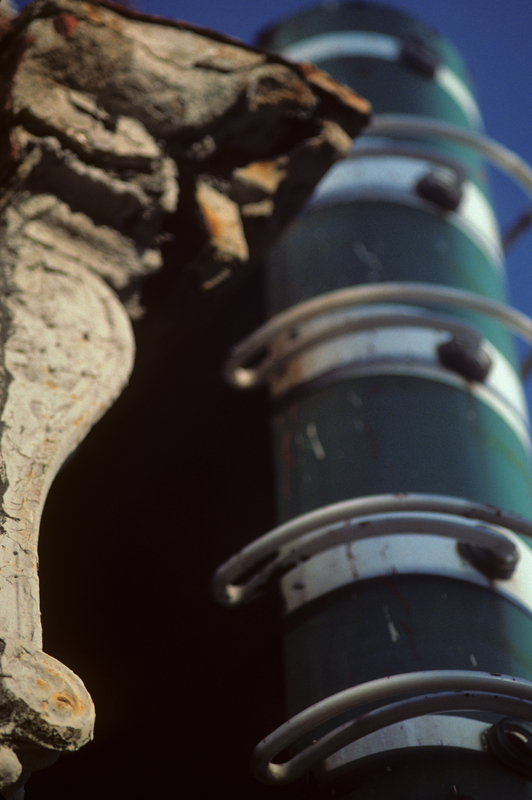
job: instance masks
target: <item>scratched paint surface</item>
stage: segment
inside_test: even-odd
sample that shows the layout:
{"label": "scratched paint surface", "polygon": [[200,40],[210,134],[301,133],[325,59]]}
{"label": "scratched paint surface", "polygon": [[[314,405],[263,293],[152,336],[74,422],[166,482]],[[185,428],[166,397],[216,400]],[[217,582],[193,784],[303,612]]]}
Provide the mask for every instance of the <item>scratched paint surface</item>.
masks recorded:
{"label": "scratched paint surface", "polygon": [[[532,678],[532,658],[525,645],[532,635],[532,618],[508,601],[503,601],[487,589],[444,577],[398,575],[362,581],[312,602],[285,617],[286,635],[285,665],[291,714],[338,691],[378,677],[412,671],[438,669],[477,669]],[[476,608],[475,625],[471,624],[468,608]],[[318,653],[312,645],[317,641],[322,642]]]}
{"label": "scratched paint surface", "polygon": [[280,519],[285,520],[325,504],[353,497],[392,492],[423,492],[465,497],[497,505],[527,516],[532,512],[532,495],[529,476],[528,455],[522,443],[499,416],[480,400],[458,388],[416,377],[384,375],[346,380],[289,402],[273,418],[272,434],[279,461],[277,484],[277,501]]}

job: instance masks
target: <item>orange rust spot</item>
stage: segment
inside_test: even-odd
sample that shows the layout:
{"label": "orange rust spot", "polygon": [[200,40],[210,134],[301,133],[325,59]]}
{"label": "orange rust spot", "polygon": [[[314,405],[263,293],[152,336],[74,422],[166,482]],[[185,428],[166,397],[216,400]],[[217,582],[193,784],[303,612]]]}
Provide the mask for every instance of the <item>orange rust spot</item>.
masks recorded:
{"label": "orange rust spot", "polygon": [[[301,358],[296,357],[284,365],[283,370],[276,375],[274,374],[270,379],[270,384],[274,394],[281,392],[286,385],[290,386],[299,384],[305,377],[305,372]],[[282,350],[282,343],[280,342],[277,348],[271,346],[271,352],[275,353],[276,349]]]}
{"label": "orange rust spot", "polygon": [[240,169],[236,170],[235,174],[238,178],[251,183],[272,194],[277,190],[282,180],[286,177],[287,173],[288,157],[253,162]]}
{"label": "orange rust spot", "polygon": [[58,705],[63,706],[67,706],[74,710],[76,704],[70,698],[63,694],[57,694],[52,698]]}
{"label": "orange rust spot", "polygon": [[78,24],[78,20],[73,15],[66,13],[62,13],[53,18],[53,24],[55,29],[58,33],[68,39],[74,32]]}
{"label": "orange rust spot", "polygon": [[64,692],[60,691],[51,697],[51,701],[61,708],[65,709],[68,708],[73,715],[81,716],[87,713],[88,708],[90,708],[90,703],[88,707],[77,695],[68,695]]}
{"label": "orange rust spot", "polygon": [[294,105],[310,109],[316,105],[316,99],[309,87],[295,75],[290,73],[286,70],[280,70],[270,67],[258,80],[250,99],[250,109],[255,111],[264,106],[278,106],[284,104]]}
{"label": "orange rust spot", "polygon": [[210,234],[213,239],[217,239],[222,234],[224,225],[223,224],[223,220],[215,213],[211,207],[203,203],[202,208],[203,215]]}
{"label": "orange rust spot", "polygon": [[93,4],[83,2],[80,5],[87,19],[91,22],[98,24],[104,24],[104,20],[102,14],[95,8]]}
{"label": "orange rust spot", "polygon": [[50,380],[47,380],[46,383],[47,387],[54,390],[58,388],[57,385]]}
{"label": "orange rust spot", "polygon": [[316,87],[334,95],[339,99],[365,116],[370,117],[372,110],[371,103],[367,100],[319,69],[310,62],[301,62],[299,67],[310,84]]}

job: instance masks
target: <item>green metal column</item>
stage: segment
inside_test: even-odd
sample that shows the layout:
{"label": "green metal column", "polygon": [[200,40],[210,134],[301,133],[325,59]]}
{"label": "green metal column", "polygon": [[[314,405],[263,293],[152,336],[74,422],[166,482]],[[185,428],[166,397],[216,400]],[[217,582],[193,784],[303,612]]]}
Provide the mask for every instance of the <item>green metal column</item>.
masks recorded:
{"label": "green metal column", "polygon": [[[300,361],[274,382],[275,408],[273,423],[279,517],[281,522],[334,502],[383,493],[426,493],[466,498],[532,517],[530,443],[511,336],[503,326],[466,310],[445,311],[478,327],[506,369],[508,396],[498,405],[482,384],[440,358],[440,369],[400,368],[389,339],[365,342],[375,355],[361,367],[359,357],[325,351],[318,366]],[[411,281],[450,286],[504,301],[505,279],[500,243],[490,207],[483,164],[471,151],[438,138],[366,137],[356,145],[369,153],[338,165],[318,189],[313,201],[269,254],[264,271],[271,315],[323,293],[361,284]],[[322,557],[321,568],[331,575],[309,594],[307,585],[316,570],[305,564],[284,577],[287,711],[292,715],[341,690],[379,677],[426,670],[477,670],[532,679],[532,610],[490,586],[447,571],[442,564],[422,568],[411,536],[396,545],[396,568],[378,575],[378,546],[362,544],[351,548],[353,580],[338,579],[345,553]],[[399,113],[445,121],[474,130],[482,125],[462,58],[427,26],[397,10],[363,3],[321,5],[290,18],[263,34],[260,45],[298,60],[310,60],[370,100],[376,114]],[[319,780],[348,797],[441,800],[456,798],[532,798],[532,783],[485,752],[417,746],[329,765]]]}

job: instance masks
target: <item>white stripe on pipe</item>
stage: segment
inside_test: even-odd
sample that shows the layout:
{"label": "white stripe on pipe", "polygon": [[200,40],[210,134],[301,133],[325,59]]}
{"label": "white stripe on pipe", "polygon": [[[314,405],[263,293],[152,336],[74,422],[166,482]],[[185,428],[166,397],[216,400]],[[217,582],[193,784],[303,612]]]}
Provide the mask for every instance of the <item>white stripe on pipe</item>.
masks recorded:
{"label": "white stripe on pipe", "polygon": [[[391,61],[399,60],[403,43],[399,38],[383,34],[368,32],[345,31],[326,33],[307,38],[283,48],[280,54],[295,61],[311,61],[315,63],[340,57],[368,57]],[[483,128],[481,113],[473,96],[463,81],[445,65],[441,65],[435,70],[434,80],[459,106],[475,128]]]}
{"label": "white stripe on pipe", "polygon": [[[503,595],[529,613],[532,609],[532,552],[519,536],[502,528],[506,537],[514,543],[519,552],[519,561],[515,571],[509,579],[492,579],[485,576],[458,553],[455,540],[430,535],[404,534],[397,536],[385,536],[344,544],[316,554],[303,563],[299,564],[281,578],[280,585],[286,614],[294,611],[307,603],[335,590],[362,580],[405,574],[425,574],[457,579],[482,586]],[[392,626],[388,624],[391,641],[398,640],[404,633],[398,629],[398,636],[394,635]],[[394,621],[383,619],[383,625]]]}
{"label": "white stripe on pipe", "polygon": [[354,31],[324,33],[310,37],[284,47],[280,52],[284,56],[296,61],[302,61],[307,60],[315,63],[337,57],[366,56],[389,60],[395,60],[399,58],[401,50],[401,41],[396,37],[372,32]]}
{"label": "white stripe on pipe", "polygon": [[[497,413],[515,433],[528,454],[532,452],[526,400],[520,378],[504,355],[487,340],[483,340],[483,348],[493,361],[490,371],[484,383],[467,381],[456,373],[442,366],[437,359],[437,347],[450,338],[444,330],[408,327],[384,328],[348,334],[314,346],[300,354],[279,374],[269,379],[273,395],[278,397],[302,383],[309,382],[336,370],[342,370],[346,377],[363,377],[371,375],[408,375],[437,381],[466,390]],[[305,323],[304,330],[308,332],[317,325],[325,327],[358,312],[342,311],[322,317],[318,320]],[[397,307],[390,306],[390,312],[397,312]]]}
{"label": "white stripe on pipe", "polygon": [[[428,160],[407,155],[365,155],[363,147],[353,149],[352,156],[334,165],[316,187],[306,208],[331,204],[345,200],[377,199],[376,193],[381,197],[420,207],[427,211],[441,214],[437,207],[420,199],[415,190],[417,182],[439,165]],[[478,187],[472,181],[466,180],[463,185],[463,199],[455,212],[445,211],[445,220],[464,231],[485,253],[497,271],[503,269],[503,251],[498,224],[490,204]]]}
{"label": "white stripe on pipe", "polygon": [[484,736],[491,726],[487,723],[463,717],[438,714],[406,720],[375,732],[343,748],[326,759],[323,764],[323,769],[326,773],[364,757],[379,753],[405,748],[434,746],[435,747],[456,747],[485,753]]}
{"label": "white stripe on pipe", "polygon": [[434,79],[439,85],[443,89],[453,98],[462,109],[475,128],[483,130],[483,122],[480,110],[472,94],[466,85],[450,68],[445,65],[441,65],[436,70]]}

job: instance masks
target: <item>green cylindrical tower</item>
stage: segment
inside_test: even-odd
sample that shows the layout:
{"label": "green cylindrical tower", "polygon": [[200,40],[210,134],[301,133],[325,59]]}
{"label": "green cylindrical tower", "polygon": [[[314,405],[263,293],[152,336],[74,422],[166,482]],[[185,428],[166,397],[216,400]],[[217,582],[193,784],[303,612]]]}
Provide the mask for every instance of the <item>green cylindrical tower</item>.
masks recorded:
{"label": "green cylindrical tower", "polygon": [[[399,711],[388,710],[368,735],[348,745],[324,750],[326,758],[307,759],[321,791],[355,799],[444,800],[455,798],[532,798],[532,757],[528,752],[526,723],[499,723],[519,706],[490,703],[486,674],[532,681],[532,554],[522,536],[528,524],[498,517],[495,508],[532,518],[529,424],[511,334],[499,319],[468,307],[467,297],[505,302],[505,277],[501,241],[490,203],[482,159],[471,149],[448,138],[440,127],[431,135],[419,126],[405,135],[390,124],[357,140],[352,155],[329,172],[298,219],[269,252],[264,269],[269,312],[280,320],[293,307],[307,309],[273,337],[272,353],[284,353],[271,377],[280,535],[263,553],[275,554],[285,608],[285,662],[288,713],[293,717],[359,685],[412,673],[417,677],[392,700],[404,703]],[[370,100],[376,116],[398,114],[457,126],[474,133],[483,127],[465,65],[452,47],[430,28],[398,10],[366,3],[331,4],[307,10],[264,32],[260,45],[298,61],[311,61]],[[334,723],[311,711],[299,745],[308,745],[339,724],[391,702],[368,690],[353,707],[339,695]],[[471,707],[427,693],[426,675],[439,673],[439,693],[471,695]],[[361,306],[349,288],[381,287]],[[270,768],[269,781],[281,780],[282,769]],[[290,525],[303,529],[304,541],[289,533]],[[501,536],[501,550],[482,536]]]}

